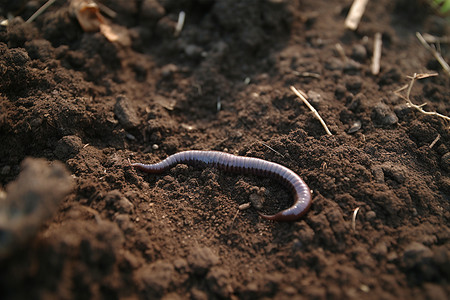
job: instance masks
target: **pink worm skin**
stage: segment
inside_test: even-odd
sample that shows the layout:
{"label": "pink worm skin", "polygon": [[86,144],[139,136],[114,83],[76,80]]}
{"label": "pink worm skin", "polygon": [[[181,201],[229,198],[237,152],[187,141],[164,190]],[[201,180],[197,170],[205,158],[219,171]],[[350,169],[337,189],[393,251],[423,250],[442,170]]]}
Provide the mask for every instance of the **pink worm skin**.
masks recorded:
{"label": "pink worm skin", "polygon": [[256,158],[239,156],[217,151],[200,151],[194,150],[192,151],[185,151],[174,154],[170,156],[158,163],[152,164],[133,163],[132,166],[136,169],[149,173],[161,173],[180,163],[191,165],[196,165],[203,164],[203,165],[216,167],[221,170],[238,173],[247,174],[252,174],[260,176],[273,177],[292,189],[294,193],[294,205],[273,215],[267,215],[259,213],[262,218],[277,221],[295,221],[302,217],[308,210],[312,203],[310,190],[304,181],[295,173],[291,170],[279,164]]}

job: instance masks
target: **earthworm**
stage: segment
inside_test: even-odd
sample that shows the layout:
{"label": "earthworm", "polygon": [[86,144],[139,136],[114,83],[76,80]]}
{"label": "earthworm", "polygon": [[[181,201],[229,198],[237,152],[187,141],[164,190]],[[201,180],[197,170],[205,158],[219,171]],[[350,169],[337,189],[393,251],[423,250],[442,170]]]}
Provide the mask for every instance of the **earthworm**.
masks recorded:
{"label": "earthworm", "polygon": [[284,184],[293,191],[295,200],[292,206],[273,215],[267,215],[259,213],[262,218],[277,221],[293,221],[297,220],[307,212],[311,204],[311,195],[309,187],[306,184],[298,175],[291,170],[279,164],[256,158],[239,156],[217,151],[203,151],[194,150],[190,151],[185,151],[174,154],[170,156],[158,163],[152,164],[133,163],[132,166],[136,169],[149,173],[161,173],[180,163],[191,165],[203,165],[216,167],[221,170],[238,173],[247,174],[252,174],[260,176],[272,177]]}

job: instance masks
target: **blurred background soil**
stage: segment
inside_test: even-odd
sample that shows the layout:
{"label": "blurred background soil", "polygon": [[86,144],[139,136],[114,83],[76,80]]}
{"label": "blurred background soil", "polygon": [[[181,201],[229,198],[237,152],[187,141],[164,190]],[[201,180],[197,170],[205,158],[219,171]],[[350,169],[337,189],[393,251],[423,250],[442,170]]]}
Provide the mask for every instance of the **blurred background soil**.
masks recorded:
{"label": "blurred background soil", "polygon": [[[427,103],[424,109],[450,116],[450,79],[429,52],[417,41],[416,32],[449,37],[449,24],[424,1],[370,1],[357,31],[347,30],[344,25],[352,0],[112,0],[98,1],[104,26],[102,31],[85,32],[68,1],[58,1],[31,22],[24,22],[47,1],[0,1],[0,16],[11,18],[0,29],[0,203],[0,294],[2,299],[102,299],[261,299],[448,299],[450,271],[450,151],[449,122],[440,117],[421,114],[393,92],[409,83],[412,74],[435,72],[439,75],[416,81],[411,91],[411,101],[417,104]],[[253,200],[267,214],[291,206],[292,194],[272,179],[228,174],[211,168],[204,169],[180,165],[161,175],[147,175],[131,169],[130,162],[156,162],[181,150],[222,150],[237,155],[257,157],[285,165],[300,175],[313,191],[313,204],[308,214],[298,222],[278,223],[260,219],[255,208],[239,211],[238,206]],[[288,89],[292,85],[305,92],[334,135],[328,136],[311,111]],[[380,74],[371,74],[374,37],[380,31],[383,43]],[[187,15],[181,33],[175,29],[181,10]],[[450,62],[448,45],[441,44],[442,56]],[[359,208],[354,229],[351,221],[355,208]]]}

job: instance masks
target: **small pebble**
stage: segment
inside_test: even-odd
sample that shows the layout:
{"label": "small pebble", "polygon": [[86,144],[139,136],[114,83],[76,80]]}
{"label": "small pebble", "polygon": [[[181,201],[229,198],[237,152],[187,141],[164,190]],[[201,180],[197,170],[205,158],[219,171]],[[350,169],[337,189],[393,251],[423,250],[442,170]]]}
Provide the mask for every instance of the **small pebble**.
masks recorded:
{"label": "small pebble", "polygon": [[127,97],[123,96],[124,95],[119,95],[116,100],[116,103],[114,109],[115,116],[116,116],[123,128],[127,130],[130,129],[136,128],[139,124],[139,119],[134,109],[131,105]]}
{"label": "small pebble", "polygon": [[245,210],[249,208],[250,208],[251,204],[252,203],[246,203],[239,205],[239,210]]}
{"label": "small pebble", "polygon": [[376,218],[376,212],[374,211],[368,211],[365,215],[366,219],[368,220],[372,220]]}
{"label": "small pebble", "polygon": [[386,126],[393,125],[397,123],[398,123],[398,118],[394,112],[390,109],[390,107],[385,104],[381,102],[380,102],[373,108],[372,115],[372,121],[377,125]]}
{"label": "small pebble", "polygon": [[83,146],[81,138],[75,135],[68,135],[70,136],[65,136],[63,137],[57,142],[56,147],[54,152],[57,157],[61,160],[65,160],[74,156],[80,151]]}

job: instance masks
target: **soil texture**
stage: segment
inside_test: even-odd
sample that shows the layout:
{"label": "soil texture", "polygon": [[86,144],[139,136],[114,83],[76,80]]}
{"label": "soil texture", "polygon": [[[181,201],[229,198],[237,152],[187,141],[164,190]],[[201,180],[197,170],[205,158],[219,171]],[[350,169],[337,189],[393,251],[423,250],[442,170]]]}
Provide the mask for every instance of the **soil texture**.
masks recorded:
{"label": "soil texture", "polygon": [[[47,1],[0,1],[0,16],[11,17],[0,28],[0,250],[0,294],[2,299],[433,299],[450,298],[450,123],[440,116],[423,114],[408,105],[395,91],[409,84],[414,73],[435,73],[439,75],[415,81],[410,93],[411,101],[427,110],[449,116],[450,79],[427,49],[418,42],[416,31],[442,37],[450,34],[449,23],[430,9],[426,1],[385,0],[370,1],[356,31],[347,30],[344,25],[352,0],[121,0],[99,1],[101,18],[92,7],[83,11],[100,24],[100,30],[86,31],[74,1],[58,1],[29,23],[25,21]],[[309,212],[297,222],[275,222],[262,219],[257,213],[273,214],[292,205],[292,192],[270,178],[226,173],[211,167],[201,168],[180,164],[162,174],[146,174],[132,169],[131,162],[155,163],[181,150],[218,150],[279,163],[299,174],[312,190],[313,202]],[[381,73],[373,75],[371,69],[375,34],[382,33]],[[302,90],[333,133],[328,135],[311,110],[290,90],[290,85]],[[450,61],[449,45],[442,44],[440,50],[445,60]],[[177,26],[181,11],[186,16],[183,28]]]}

